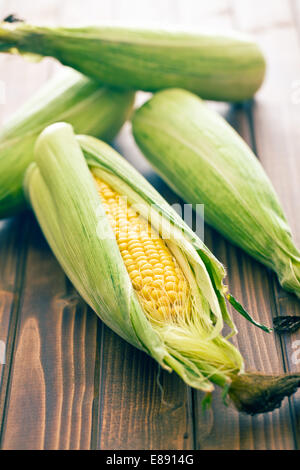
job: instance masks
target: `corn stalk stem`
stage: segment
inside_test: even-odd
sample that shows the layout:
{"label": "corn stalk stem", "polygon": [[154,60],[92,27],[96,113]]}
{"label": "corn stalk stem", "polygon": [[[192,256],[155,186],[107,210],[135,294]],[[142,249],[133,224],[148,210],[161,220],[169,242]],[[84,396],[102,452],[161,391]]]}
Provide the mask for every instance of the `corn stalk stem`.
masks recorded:
{"label": "corn stalk stem", "polygon": [[274,409],[279,408],[283,399],[290,396],[297,391],[300,386],[300,373],[292,374],[286,374],[274,376],[260,374],[256,372],[246,372],[246,373],[232,377],[232,382],[229,389],[229,395],[235,406],[240,412],[244,412],[251,415],[273,411]]}

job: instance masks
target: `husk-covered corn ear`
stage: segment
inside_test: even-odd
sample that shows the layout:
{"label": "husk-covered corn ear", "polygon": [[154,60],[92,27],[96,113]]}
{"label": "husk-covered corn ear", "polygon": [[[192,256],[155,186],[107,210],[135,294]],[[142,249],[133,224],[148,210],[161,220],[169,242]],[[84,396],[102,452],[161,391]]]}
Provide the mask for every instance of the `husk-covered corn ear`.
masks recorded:
{"label": "husk-covered corn ear", "polygon": [[66,65],[71,66],[85,74],[113,86],[151,91],[173,87],[181,87],[199,94],[202,98],[218,100],[238,101],[251,98],[261,85],[265,74],[265,59],[258,45],[249,37],[235,33],[200,33],[191,34],[178,31],[174,32],[145,30],[111,27],[60,28],[41,27],[18,22],[12,24],[3,22],[0,28],[0,51],[38,54],[42,56],[53,56]]}
{"label": "husk-covered corn ear", "polygon": [[[222,335],[223,323],[226,322],[234,334],[235,328],[227,310],[225,300],[226,290],[223,284],[224,268],[163,198],[125,160],[106,144],[92,137],[80,136],[76,139],[69,124],[59,123],[46,128],[38,139],[35,152],[35,162],[28,169],[25,180],[26,193],[43,231],[59,262],[81,295],[105,323],[129,343],[151,355],[164,368],[170,371],[174,370],[188,384],[207,393],[212,392],[214,383],[233,393],[234,401],[241,410],[251,412],[264,411],[266,407],[258,396],[266,397],[266,392],[261,388],[244,395],[240,393],[242,378],[249,378],[244,372],[243,360],[238,350]],[[300,378],[294,379],[293,386],[279,395],[272,403],[273,408],[279,404],[283,397],[295,391]]]}
{"label": "husk-covered corn ear", "polygon": [[184,90],[175,89],[159,92],[135,113],[133,120],[133,131],[136,142],[150,162],[168,184],[186,201],[193,204],[205,204],[205,220],[226,237],[261,262],[275,271],[282,286],[300,297],[300,254],[292,240],[291,232],[274,189],[262,166],[246,143],[225,120],[196,96]]}
{"label": "husk-covered corn ear", "polygon": [[44,127],[58,120],[63,120],[72,124],[77,132],[88,133],[106,140],[110,140],[116,135],[131,111],[135,94],[130,91],[124,91],[109,89],[71,69],[66,69],[49,81],[13,115],[0,131],[0,218],[11,215],[25,208],[25,200],[22,187],[25,170],[33,159],[34,144],[38,135]]}

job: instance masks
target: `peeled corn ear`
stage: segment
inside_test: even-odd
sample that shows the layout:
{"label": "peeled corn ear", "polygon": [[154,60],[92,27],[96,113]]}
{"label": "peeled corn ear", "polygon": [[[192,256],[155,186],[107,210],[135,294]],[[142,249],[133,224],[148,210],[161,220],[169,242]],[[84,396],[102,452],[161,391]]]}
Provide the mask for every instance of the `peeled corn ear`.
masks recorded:
{"label": "peeled corn ear", "polygon": [[300,254],[292,240],[291,232],[274,189],[262,166],[246,143],[222,117],[210,108],[198,97],[184,90],[175,89],[160,92],[137,110],[133,118],[133,131],[136,142],[150,162],[166,182],[186,201],[193,204],[204,204],[206,221],[230,240],[261,262],[275,271],[282,286],[300,297]]}
{"label": "peeled corn ear", "polygon": [[0,131],[0,218],[11,215],[25,208],[25,201],[22,186],[25,170],[33,159],[34,144],[37,137],[44,127],[60,119],[64,120],[72,124],[77,132],[87,133],[100,137],[105,140],[110,140],[116,135],[131,111],[135,94],[130,91],[113,90],[102,86],[69,68],[60,73],[43,86],[34,96],[13,115]]}
{"label": "peeled corn ear", "polygon": [[[25,183],[28,197],[49,243],[65,271],[82,296],[109,327],[133,345],[151,354],[164,368],[173,369],[190,385],[206,391],[213,390],[211,379],[223,386],[230,380],[229,372],[242,370],[242,358],[236,349],[220,335],[224,319],[234,328],[225,306],[222,281],[224,274],[223,267],[163,199],[126,161],[107,145],[91,137],[80,136],[77,141],[70,126],[65,124],[54,124],[43,131],[37,142],[35,154],[36,163],[29,168]],[[151,274],[147,270],[147,265],[156,258],[161,263],[167,261],[166,272],[174,274],[176,270],[181,281],[185,280],[186,285],[193,285],[193,297],[197,303],[197,317],[187,319],[182,314],[180,324],[175,320],[180,308],[172,310],[169,305],[165,314],[147,303],[148,295],[142,290],[146,287],[152,291],[158,288],[153,268]],[[136,270],[140,271],[143,283],[140,290],[133,278],[133,273],[126,261],[126,255],[135,255],[134,245],[141,244],[144,236],[144,249],[149,241],[155,243],[155,238],[149,237],[147,220],[149,208],[153,209],[151,216],[152,227],[161,247],[146,253],[146,260],[136,260]],[[164,243],[155,227],[163,226],[168,228],[171,222],[171,238]],[[128,199],[115,205],[120,211],[117,227],[113,220],[118,214],[111,209],[117,194]],[[135,209],[138,205],[140,220],[135,224]],[[166,277],[162,285],[168,299]],[[127,211],[133,211],[134,217],[127,217]],[[126,244],[128,254],[122,248],[122,242]],[[210,268],[210,275],[207,270],[206,263]],[[119,233],[113,232],[118,227]],[[182,265],[179,269],[179,258]]]}
{"label": "peeled corn ear", "polygon": [[[221,333],[224,321],[234,330],[234,325],[227,311],[225,301],[225,289],[223,284],[224,268],[163,198],[126,161],[107,145],[93,137],[80,136],[76,139],[69,124],[59,123],[46,128],[38,139],[35,152],[35,161],[26,172],[25,185],[26,193],[44,233],[59,262],[81,295],[107,325],[128,342],[151,355],[164,368],[170,371],[174,370],[188,384],[209,394],[215,384],[233,391],[235,401],[241,410],[246,397],[240,393],[241,377],[248,377],[243,371],[243,360],[239,352]],[[263,411],[263,406],[257,407],[257,394],[251,389],[251,398],[256,405],[247,409]],[[279,403],[283,396],[292,393],[290,389],[280,396]],[[151,226],[147,220],[151,208]],[[265,395],[260,387],[257,393]],[[235,386],[237,378],[239,389]],[[296,386],[293,381],[293,392]]]}
{"label": "peeled corn ear", "polygon": [[263,82],[265,71],[265,59],[259,47],[250,37],[234,33],[208,33],[190,34],[177,31],[176,32],[141,30],[111,27],[59,28],[42,27],[16,22],[12,24],[4,23],[0,26],[0,51],[11,51],[23,54],[30,53],[55,57],[65,65],[71,66],[85,74],[113,86],[151,91],[173,87],[181,87],[192,91],[207,99],[237,101],[251,98]]}

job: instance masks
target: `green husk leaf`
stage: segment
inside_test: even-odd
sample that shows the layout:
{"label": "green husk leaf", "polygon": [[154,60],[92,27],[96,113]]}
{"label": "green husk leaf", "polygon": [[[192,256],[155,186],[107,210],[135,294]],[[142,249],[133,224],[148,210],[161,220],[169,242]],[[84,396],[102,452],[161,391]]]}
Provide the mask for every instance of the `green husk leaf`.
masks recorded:
{"label": "green husk leaf", "polygon": [[32,53],[44,56],[51,56],[89,76],[107,84],[123,88],[138,89],[150,91],[173,87],[181,87],[192,91],[207,99],[238,101],[251,98],[261,85],[265,74],[265,59],[258,45],[248,36],[235,33],[219,32],[188,33],[180,32],[141,30],[113,27],[58,28],[35,26],[24,23],[3,23],[0,27],[0,50],[9,52],[17,51],[21,54]]}
{"label": "green husk leaf", "polygon": [[133,120],[133,131],[136,142],[150,162],[166,182],[186,201],[191,204],[205,204],[205,221],[212,226],[232,242],[239,246],[255,258],[276,272],[282,287],[300,296],[300,254],[293,242],[290,229],[275,191],[270,181],[260,163],[246,143],[222,117],[204,103],[201,99],[185,90],[174,89],[161,91],[136,111]]}
{"label": "green husk leaf", "polygon": [[206,393],[201,402],[202,413],[203,412],[204,412],[211,408],[212,404],[212,394],[210,393]]}
{"label": "green husk leaf", "polygon": [[230,387],[231,385],[229,384],[225,384],[227,385],[223,388],[222,393],[222,399],[223,403],[225,406],[229,406],[229,393]]}
{"label": "green husk leaf", "polygon": [[264,331],[268,333],[270,333],[273,331],[272,328],[270,328],[264,325],[259,323],[253,319],[253,318],[235,298],[230,294],[229,295],[228,293],[227,298],[230,303],[235,309],[238,312],[251,323]]}
{"label": "green husk leaf", "polygon": [[0,218],[9,216],[25,208],[26,204],[22,187],[25,170],[33,159],[34,145],[37,137],[44,127],[58,120],[63,120],[72,124],[77,132],[84,132],[100,137],[105,140],[111,140],[117,133],[129,115],[133,105],[134,93],[109,89],[71,69],[67,69],[61,72],[48,82],[13,115],[0,131]]}

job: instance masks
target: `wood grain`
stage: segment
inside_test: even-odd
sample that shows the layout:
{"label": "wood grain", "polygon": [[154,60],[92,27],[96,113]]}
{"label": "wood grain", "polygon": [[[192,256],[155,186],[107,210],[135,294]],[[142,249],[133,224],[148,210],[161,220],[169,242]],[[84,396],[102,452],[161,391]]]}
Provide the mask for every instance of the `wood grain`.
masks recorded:
{"label": "wood grain", "polygon": [[193,449],[193,439],[192,420],[190,415],[187,388],[176,375],[161,371],[157,364],[149,357],[127,344],[104,326],[102,333],[101,343],[102,347],[99,368],[100,375],[99,388],[98,421],[99,425],[96,440],[93,444],[94,448],[105,449],[189,449]]}
{"label": "wood grain", "polygon": [[23,216],[18,219],[1,222],[0,229],[0,277],[1,281],[0,286],[0,340],[5,344],[5,365],[0,363],[0,423],[2,423],[6,396],[6,390],[9,377],[10,367],[14,346],[14,342],[19,305],[21,296],[23,272],[26,260],[28,231],[28,226],[25,221]]}
{"label": "wood grain", "polygon": [[[264,7],[260,12],[259,21],[268,27],[258,29],[256,36],[268,59],[268,72],[264,86],[258,96],[253,112],[253,118],[256,149],[259,157],[278,193],[288,220],[290,224],[296,245],[300,248],[300,236],[299,207],[300,191],[298,181],[300,170],[299,154],[300,148],[300,102],[295,101],[294,92],[294,86],[300,76],[300,35],[296,28],[297,23],[294,14],[299,2],[294,2],[294,10],[289,2],[271,1],[264,2]],[[272,287],[275,304],[275,315],[300,315],[300,305],[298,300],[281,289],[274,275],[272,275]],[[243,0],[242,3],[235,2],[235,13],[238,24],[246,31],[250,31],[257,27],[257,20],[253,14],[253,2]],[[279,338],[281,346],[284,367],[285,371],[300,371],[300,365],[293,364],[293,343],[300,337],[298,333]],[[295,446],[299,448],[300,426],[299,416],[300,408],[299,393],[290,399],[290,413],[292,417]]]}
{"label": "wood grain", "polygon": [[12,362],[2,438],[2,446],[6,449],[43,449],[89,448],[91,436],[96,349],[97,327],[97,320],[68,282],[45,242],[35,222],[31,217],[30,236],[27,261],[23,282],[22,305],[20,309],[14,355]]}

